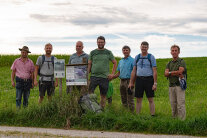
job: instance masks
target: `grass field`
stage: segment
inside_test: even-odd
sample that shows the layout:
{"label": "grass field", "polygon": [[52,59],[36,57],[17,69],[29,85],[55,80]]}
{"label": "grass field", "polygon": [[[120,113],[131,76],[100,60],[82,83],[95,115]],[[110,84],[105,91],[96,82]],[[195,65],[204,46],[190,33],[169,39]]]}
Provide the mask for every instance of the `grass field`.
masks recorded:
{"label": "grass field", "polygon": [[[188,58],[184,58],[186,62],[188,71],[186,98],[186,106],[187,116],[185,121],[174,119],[171,118],[171,111],[168,93],[168,81],[164,76],[165,66],[170,59],[157,59],[158,81],[158,88],[155,94],[156,117],[151,117],[149,111],[149,107],[147,99],[144,96],[143,103],[143,107],[140,115],[136,115],[121,107],[121,100],[119,90],[119,78],[112,81],[114,88],[113,102],[111,106],[106,106],[105,112],[97,115],[91,113],[81,116],[81,111],[77,104],[77,96],[66,95],[65,79],[63,79],[63,97],[58,97],[58,88],[56,88],[56,93],[54,99],[49,104],[45,98],[43,105],[39,106],[38,103],[38,88],[31,89],[28,108],[16,111],[15,96],[15,89],[11,87],[10,77],[11,73],[10,67],[15,58],[20,57],[18,56],[10,55],[0,56],[0,125],[28,126],[43,127],[68,128],[98,130],[123,131],[130,132],[155,133],[172,134],[202,135],[207,137],[207,69],[207,57]],[[57,58],[64,59],[68,62],[69,57],[65,55],[58,55]],[[37,55],[31,55],[31,59],[36,63]],[[99,97],[98,87],[95,91]]]}

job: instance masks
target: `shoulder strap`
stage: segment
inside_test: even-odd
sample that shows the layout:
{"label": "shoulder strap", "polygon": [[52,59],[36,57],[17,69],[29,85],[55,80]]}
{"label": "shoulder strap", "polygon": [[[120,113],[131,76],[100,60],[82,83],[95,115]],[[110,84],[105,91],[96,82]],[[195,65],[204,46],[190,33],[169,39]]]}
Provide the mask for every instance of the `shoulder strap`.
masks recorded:
{"label": "shoulder strap", "polygon": [[150,63],[150,67],[152,67],[151,58],[151,54],[149,52],[147,57],[148,59],[148,60]]}
{"label": "shoulder strap", "polygon": [[51,57],[51,58],[53,66],[54,66],[54,56]]}
{"label": "shoulder strap", "polygon": [[45,60],[45,55],[42,55],[42,64],[44,64]]}
{"label": "shoulder strap", "polygon": [[137,64],[140,58],[141,54],[138,54],[137,58],[136,63]]}

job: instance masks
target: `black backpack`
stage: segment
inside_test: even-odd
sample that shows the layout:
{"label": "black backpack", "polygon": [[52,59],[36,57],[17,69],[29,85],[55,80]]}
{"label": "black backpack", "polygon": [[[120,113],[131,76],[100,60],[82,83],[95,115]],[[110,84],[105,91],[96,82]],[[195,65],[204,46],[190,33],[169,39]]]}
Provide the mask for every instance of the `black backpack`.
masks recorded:
{"label": "black backpack", "polygon": [[40,66],[39,65],[38,74],[39,76],[43,74],[40,74],[40,72],[41,68],[44,63],[45,62],[52,62],[54,68],[54,56],[51,56],[51,61],[45,61],[45,56],[46,55],[42,55],[42,62]]}

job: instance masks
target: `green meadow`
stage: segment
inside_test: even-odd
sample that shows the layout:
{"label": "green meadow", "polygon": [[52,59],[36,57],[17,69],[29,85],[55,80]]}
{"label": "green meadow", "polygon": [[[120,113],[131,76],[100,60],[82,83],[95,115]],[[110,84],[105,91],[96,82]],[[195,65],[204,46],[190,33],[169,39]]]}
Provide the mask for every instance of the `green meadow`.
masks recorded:
{"label": "green meadow", "polygon": [[[171,116],[171,110],[168,93],[168,81],[164,76],[165,67],[170,59],[157,59],[158,81],[158,87],[155,93],[155,98],[156,116],[151,118],[149,111],[149,106],[146,97],[143,98],[142,110],[140,114],[132,113],[122,107],[119,89],[119,79],[112,80],[114,88],[113,101],[111,106],[107,105],[103,113],[97,114],[92,113],[82,114],[81,110],[78,104],[79,93],[75,91],[69,95],[66,94],[66,86],[65,79],[63,79],[63,92],[62,97],[59,97],[59,88],[57,87],[55,91],[55,95],[50,103],[47,101],[46,96],[42,105],[38,105],[38,94],[39,96],[38,88],[31,89],[28,108],[21,108],[20,110],[16,110],[15,88],[11,87],[11,72],[10,68],[13,61],[21,55],[1,55],[0,58],[0,125],[19,126],[41,127],[52,128],[78,129],[91,130],[101,130],[110,131],[131,132],[148,133],[161,134],[173,134],[192,135],[207,136],[207,57],[183,58],[186,62],[188,75],[187,80],[186,103],[186,114],[187,112],[186,120],[182,121],[178,119],[173,119]],[[60,59],[65,59],[67,64],[70,56],[63,55],[55,55]],[[35,63],[38,56],[36,55],[28,55],[33,61]],[[100,100],[98,87],[95,92],[98,96],[98,101]],[[116,58],[118,62],[121,58]]]}

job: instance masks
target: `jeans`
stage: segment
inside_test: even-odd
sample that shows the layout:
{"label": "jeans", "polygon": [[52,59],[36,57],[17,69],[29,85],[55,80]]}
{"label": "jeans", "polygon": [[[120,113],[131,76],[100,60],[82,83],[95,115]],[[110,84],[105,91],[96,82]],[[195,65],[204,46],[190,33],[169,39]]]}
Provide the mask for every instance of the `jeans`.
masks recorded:
{"label": "jeans", "polygon": [[26,90],[16,88],[16,107],[19,108],[21,107],[21,102],[22,96],[23,94],[23,107],[27,107],[28,105],[28,99],[30,94],[30,90],[24,91]]}

